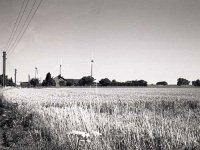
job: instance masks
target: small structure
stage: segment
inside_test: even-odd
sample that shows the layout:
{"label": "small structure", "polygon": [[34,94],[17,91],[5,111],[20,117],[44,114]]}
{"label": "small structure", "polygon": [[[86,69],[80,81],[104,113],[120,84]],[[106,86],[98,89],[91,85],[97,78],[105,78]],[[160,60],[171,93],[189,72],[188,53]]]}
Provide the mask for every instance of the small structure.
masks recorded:
{"label": "small structure", "polygon": [[31,86],[30,85],[29,82],[20,82],[20,86],[23,88],[27,88]]}
{"label": "small structure", "polygon": [[55,81],[56,85],[56,87],[60,87],[60,83],[63,82],[65,82],[63,78],[62,79],[60,75],[59,75],[54,78],[52,79]]}

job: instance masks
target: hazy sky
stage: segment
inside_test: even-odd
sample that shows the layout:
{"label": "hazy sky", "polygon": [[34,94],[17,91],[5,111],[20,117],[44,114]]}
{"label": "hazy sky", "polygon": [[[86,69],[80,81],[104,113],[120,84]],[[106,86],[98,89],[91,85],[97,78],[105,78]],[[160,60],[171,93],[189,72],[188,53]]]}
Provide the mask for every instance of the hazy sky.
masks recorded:
{"label": "hazy sky", "polygon": [[[17,77],[18,81],[26,81],[29,73],[34,78],[34,69],[37,65],[39,73],[38,76],[44,79],[47,72],[51,72],[52,76],[57,76],[59,73],[59,65],[61,61],[63,65],[62,75],[66,78],[80,78],[86,75],[90,75],[90,61],[94,56],[94,78],[99,79],[106,77],[120,81],[145,79],[150,83],[165,80],[169,83],[176,83],[177,77],[183,77],[191,80],[195,80],[200,77],[200,73],[199,69],[200,63],[200,0],[44,0],[37,12],[29,27],[13,53],[7,59],[7,75],[14,77],[14,67],[18,70]],[[0,49],[3,50],[7,42],[22,4],[22,0],[0,0]],[[0,62],[2,65],[2,57]],[[3,73],[1,68],[0,73]]]}

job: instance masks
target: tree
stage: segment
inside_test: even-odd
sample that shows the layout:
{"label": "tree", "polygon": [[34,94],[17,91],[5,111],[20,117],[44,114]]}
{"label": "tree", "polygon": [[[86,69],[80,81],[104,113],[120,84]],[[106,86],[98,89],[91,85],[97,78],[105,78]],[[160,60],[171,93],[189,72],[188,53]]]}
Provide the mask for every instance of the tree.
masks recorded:
{"label": "tree", "polygon": [[111,85],[111,81],[107,78],[103,78],[105,79],[102,79],[98,82],[103,86],[107,86]]}
{"label": "tree", "polygon": [[177,85],[179,86],[184,85],[186,85],[184,86],[189,85],[190,81],[186,79],[182,78],[178,78],[180,79],[177,79]]}
{"label": "tree", "polygon": [[33,78],[30,80],[30,84],[34,87],[39,85],[39,79],[37,78]]}
{"label": "tree", "polygon": [[148,82],[144,80],[136,80],[132,81],[132,86],[147,86]]}
{"label": "tree", "polygon": [[138,81],[138,86],[147,86],[147,81],[141,80]]}
{"label": "tree", "polygon": [[66,84],[66,86],[72,86],[74,83],[71,81],[67,81]]}
{"label": "tree", "polygon": [[200,86],[200,80],[198,78],[196,81],[192,81],[192,85],[195,86]]}
{"label": "tree", "polygon": [[45,81],[46,80],[48,82],[52,79],[51,76],[50,72],[49,71],[46,75]]}
{"label": "tree", "polygon": [[81,78],[78,83],[79,86],[88,86],[93,84],[94,80],[94,78],[90,76],[85,76]]}
{"label": "tree", "polygon": [[157,82],[156,85],[161,85],[165,86],[169,84],[165,81],[160,81],[162,82]]}
{"label": "tree", "polygon": [[133,85],[132,81],[127,81],[123,83],[122,82],[123,86],[133,86]]}
{"label": "tree", "polygon": [[14,86],[15,84],[14,82],[13,84],[13,79],[11,78],[9,79],[7,79],[6,84],[8,86]]}
{"label": "tree", "polygon": [[111,83],[112,86],[118,86],[119,83],[114,79],[113,79]]}
{"label": "tree", "polygon": [[[6,86],[14,86],[13,79],[11,78],[9,79],[7,75],[5,78],[5,82]],[[3,83],[3,75],[0,75],[0,85],[4,84]]]}
{"label": "tree", "polygon": [[50,72],[49,71],[46,75],[46,77],[44,81],[43,79],[42,86],[55,86],[56,84],[52,77],[51,76]]}

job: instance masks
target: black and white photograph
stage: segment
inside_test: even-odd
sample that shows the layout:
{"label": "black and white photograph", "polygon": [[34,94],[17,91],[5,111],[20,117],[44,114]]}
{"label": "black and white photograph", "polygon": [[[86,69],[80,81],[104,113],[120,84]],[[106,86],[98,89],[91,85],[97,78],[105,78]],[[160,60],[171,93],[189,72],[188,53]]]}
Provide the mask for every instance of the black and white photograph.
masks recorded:
{"label": "black and white photograph", "polygon": [[0,150],[200,150],[200,0],[0,0],[0,137]]}

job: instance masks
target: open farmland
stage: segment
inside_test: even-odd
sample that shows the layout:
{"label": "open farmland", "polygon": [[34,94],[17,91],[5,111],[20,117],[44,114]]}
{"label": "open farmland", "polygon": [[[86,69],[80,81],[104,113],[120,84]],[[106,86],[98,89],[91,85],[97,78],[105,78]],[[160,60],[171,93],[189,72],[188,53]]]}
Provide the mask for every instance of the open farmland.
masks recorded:
{"label": "open farmland", "polygon": [[[13,88],[2,92],[2,99],[4,103],[7,102],[17,105],[17,112],[23,115],[24,118],[29,117],[30,129],[30,134],[26,135],[26,144],[36,143],[32,147],[32,149],[39,149],[42,147],[48,149],[84,149],[109,150],[113,149],[122,150],[128,150],[137,149],[141,150],[150,149],[200,149],[200,88],[96,88],[66,88],[26,89],[17,89]],[[42,137],[46,137],[48,143],[44,146],[38,136]],[[13,130],[17,131],[18,127],[14,125]],[[23,142],[17,144],[23,147]]]}

